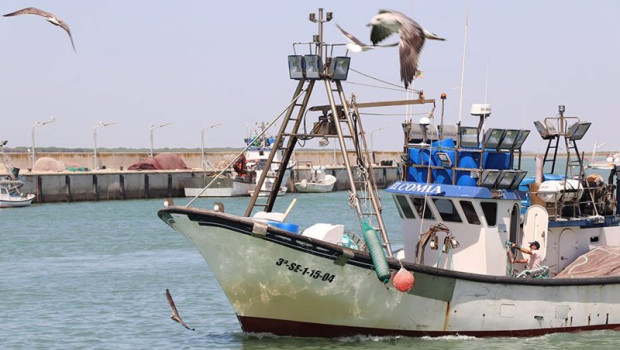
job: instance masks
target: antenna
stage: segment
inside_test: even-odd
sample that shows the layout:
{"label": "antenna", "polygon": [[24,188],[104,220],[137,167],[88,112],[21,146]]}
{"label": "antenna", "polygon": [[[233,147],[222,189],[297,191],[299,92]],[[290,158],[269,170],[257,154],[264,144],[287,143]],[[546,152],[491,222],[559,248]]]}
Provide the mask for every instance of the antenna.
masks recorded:
{"label": "antenna", "polygon": [[465,66],[466,52],[467,45],[468,29],[468,22],[469,8],[469,4],[468,4],[466,17],[465,24],[465,31],[464,42],[462,62],[461,80],[460,87],[460,92],[459,111],[458,122],[460,126],[462,116],[463,95],[464,85]]}

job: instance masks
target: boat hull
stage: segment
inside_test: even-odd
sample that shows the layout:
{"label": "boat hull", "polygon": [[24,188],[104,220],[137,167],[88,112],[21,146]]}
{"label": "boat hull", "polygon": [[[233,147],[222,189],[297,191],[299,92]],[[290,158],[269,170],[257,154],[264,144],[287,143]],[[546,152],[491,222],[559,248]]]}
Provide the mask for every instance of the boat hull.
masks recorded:
{"label": "boat hull", "polygon": [[204,189],[205,186],[210,183],[213,178],[207,177],[194,177],[186,179],[184,191],[186,197],[228,197],[247,196],[249,191],[254,189],[255,185],[249,182],[242,182],[230,177],[222,177],[215,180],[208,188]]}
{"label": "boat hull", "polygon": [[23,197],[21,196],[3,196],[0,200],[0,208],[8,208],[25,207],[30,206],[35,196],[30,194]]}
{"label": "boat hull", "polygon": [[[620,325],[620,278],[564,279],[520,279],[481,275],[445,270],[403,262],[404,267],[415,273],[415,287],[407,293],[398,292],[390,283],[385,285],[378,280],[369,255],[363,252],[347,250],[337,245],[295,234],[246,218],[196,209],[172,207],[159,211],[160,218],[196,245],[230,301],[244,332],[267,332],[280,335],[334,337],[358,334],[377,335],[437,336],[455,334],[479,336],[525,336],[593,329],[618,329]],[[393,273],[401,267],[396,259],[387,259]]]}
{"label": "boat hull", "polygon": [[295,185],[296,192],[303,193],[323,193],[330,192],[333,190],[336,180],[336,178],[332,175],[325,175],[324,181],[305,181],[297,182],[293,185]]}

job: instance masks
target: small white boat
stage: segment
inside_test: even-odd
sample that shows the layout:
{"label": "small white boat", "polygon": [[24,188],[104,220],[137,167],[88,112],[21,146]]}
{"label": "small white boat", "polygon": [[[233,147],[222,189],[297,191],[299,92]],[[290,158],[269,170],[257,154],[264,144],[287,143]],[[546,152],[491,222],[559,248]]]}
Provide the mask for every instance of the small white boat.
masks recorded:
{"label": "small white boat", "polygon": [[30,194],[26,194],[22,193],[17,189],[21,186],[21,181],[17,180],[2,180],[0,183],[0,208],[23,207],[29,206],[32,202],[36,195]]}
{"label": "small white boat", "polygon": [[336,177],[325,173],[325,167],[319,166],[311,166],[311,177],[309,180],[303,179],[299,182],[295,182],[295,188],[297,192],[304,193],[324,193],[332,191],[336,182]]}
{"label": "small white boat", "polygon": [[12,167],[9,162],[4,151],[4,147],[8,141],[4,140],[0,142],[0,151],[2,159],[2,164],[5,170],[10,173],[0,178],[0,208],[21,207],[30,206],[35,196],[34,194],[24,194],[19,190],[23,186],[23,182],[17,178],[19,174],[19,168]]}

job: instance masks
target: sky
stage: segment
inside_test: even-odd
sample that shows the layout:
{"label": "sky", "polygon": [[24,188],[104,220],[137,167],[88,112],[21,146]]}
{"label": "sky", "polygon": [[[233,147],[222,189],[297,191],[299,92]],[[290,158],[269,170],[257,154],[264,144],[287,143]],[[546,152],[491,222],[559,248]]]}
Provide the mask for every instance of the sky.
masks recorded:
{"label": "sky", "polygon": [[[451,1],[445,0],[383,1],[357,0],[321,1],[226,1],[60,0],[52,2],[3,0],[0,5],[3,15],[31,5],[56,14],[70,26],[78,54],[73,52],[67,33],[36,16],[0,17],[0,77],[0,138],[9,140],[8,147],[31,146],[33,125],[54,116],[55,122],[35,128],[36,147],[93,147],[93,129],[100,121],[116,123],[97,130],[98,147],[149,148],[151,125],[171,124],[153,131],[155,148],[201,147],[201,130],[218,123],[222,125],[205,131],[206,147],[242,147],[248,129],[261,122],[269,122],[283,111],[292,97],[297,82],[288,78],[287,56],[293,53],[293,42],[310,42],[318,26],[308,20],[308,14],[322,8],[333,13],[333,20],[324,26],[324,42],[346,43],[335,27],[336,23],[366,42],[370,41],[368,21],[382,8],[399,10],[419,22],[425,28],[448,39],[444,42],[426,41],[418,65],[425,75],[415,81],[415,88],[423,90],[427,98],[438,98],[444,91],[447,95],[444,114],[445,123],[456,123],[459,116],[465,23],[468,18],[467,43],[463,87],[462,122],[466,125],[477,125],[477,117],[468,115],[472,103],[490,103],[493,111],[485,126],[533,129],[533,121],[555,116],[559,105],[566,105],[566,114],[594,123],[581,144],[580,151],[591,152],[597,142],[602,150],[620,150],[620,139],[617,135],[620,113],[614,107],[620,91],[620,2],[599,0],[502,1],[490,0]],[[373,135],[374,150],[401,151],[404,107],[373,111],[388,115],[363,117],[366,132]],[[351,67],[375,78],[401,86],[397,47],[352,54]],[[375,87],[385,85],[351,71],[344,86],[347,96],[354,92],[359,102],[404,99],[407,93]],[[534,130],[523,147],[529,151],[544,151],[546,145]],[[315,89],[312,104],[325,104],[324,89]],[[429,108],[413,109],[413,120],[420,118]],[[303,54],[307,46],[296,47]],[[385,42],[397,42],[395,36]]]}

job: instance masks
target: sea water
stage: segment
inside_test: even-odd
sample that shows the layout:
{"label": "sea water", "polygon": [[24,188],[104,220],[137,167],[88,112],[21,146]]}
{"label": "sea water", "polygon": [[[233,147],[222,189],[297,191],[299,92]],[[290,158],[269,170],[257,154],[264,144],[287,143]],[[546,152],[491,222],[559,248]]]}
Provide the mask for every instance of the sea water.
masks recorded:
{"label": "sea water", "polygon": [[[2,323],[0,327],[0,349],[315,349],[468,349],[491,348],[514,349],[534,348],[541,349],[615,349],[620,341],[620,332],[603,331],[550,335],[532,338],[480,338],[454,336],[437,338],[381,337],[354,337],[334,339],[279,337],[266,334],[250,335],[242,333],[233,310],[197,249],[161,221],[156,214],[163,205],[163,199],[45,204],[35,204],[28,208],[0,210],[0,306]],[[348,203],[347,191],[323,194],[288,194],[277,201],[276,210],[284,212],[294,197],[298,199],[286,221],[306,227],[316,222],[343,223],[347,229],[357,229],[359,223]],[[402,246],[399,218],[391,197],[382,191],[386,225],[394,247]],[[165,288],[169,288],[182,317],[195,331],[186,330],[169,318],[170,312],[165,295]],[[223,202],[228,213],[243,214],[250,198],[216,199]],[[215,199],[199,199],[192,205],[212,209]],[[176,205],[186,204],[190,199],[175,198]]]}

